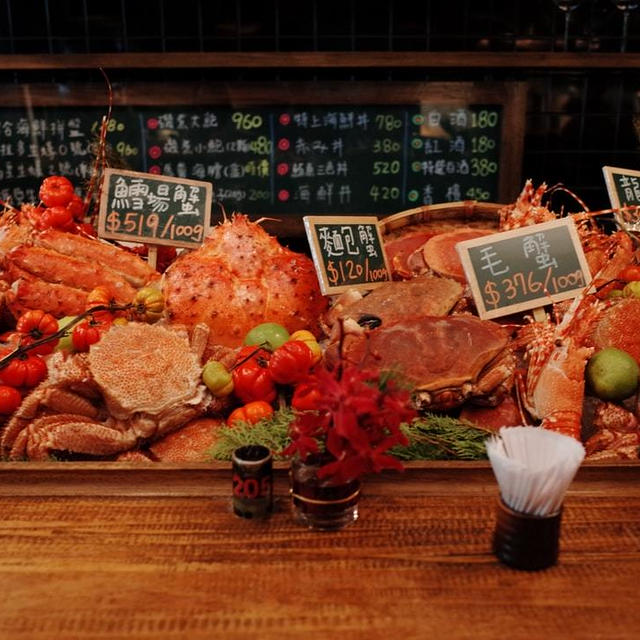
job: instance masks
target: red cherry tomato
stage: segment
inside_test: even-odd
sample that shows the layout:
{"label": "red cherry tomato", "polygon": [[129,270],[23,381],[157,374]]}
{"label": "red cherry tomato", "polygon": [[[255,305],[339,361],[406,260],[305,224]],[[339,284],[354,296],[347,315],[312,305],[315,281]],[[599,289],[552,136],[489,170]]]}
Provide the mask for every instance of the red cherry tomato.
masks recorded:
{"label": "red cherry tomato", "polygon": [[[54,316],[41,310],[30,310],[23,313],[18,320],[16,326],[17,332],[22,335],[21,344],[26,345],[30,344],[46,336],[50,336],[58,331],[58,322]],[[55,339],[45,343],[31,350],[31,353],[45,355],[53,352],[53,351],[59,340]]]}
{"label": "red cherry tomato", "polygon": [[318,404],[321,399],[321,393],[317,386],[306,383],[300,383],[295,389],[291,401],[292,408],[301,411],[318,410]]}
{"label": "red cherry tomato", "polygon": [[47,208],[43,211],[36,225],[39,230],[54,228],[65,230],[71,230],[73,227],[73,219],[70,211],[65,206],[55,206]]}
{"label": "red cherry tomato", "polygon": [[66,207],[70,201],[74,193],[74,189],[72,184],[66,177],[60,176],[50,176],[43,181],[40,188],[39,193],[40,200],[48,207]]}
{"label": "red cherry tomato", "polygon": [[84,203],[82,198],[78,195],[74,193],[66,208],[68,209],[73,219],[78,221],[82,221],[84,214]]}
{"label": "red cherry tomato", "polygon": [[10,415],[21,405],[22,397],[19,391],[13,387],[5,385],[0,385],[0,414],[5,415]]}
{"label": "red cherry tomato", "polygon": [[313,355],[310,348],[303,341],[295,340],[289,340],[279,347],[273,352],[269,361],[269,371],[274,381],[281,384],[292,384],[298,382],[304,378],[308,373],[313,361]]}
{"label": "red cherry tomato", "polygon": [[262,349],[257,349],[253,345],[241,349],[237,357],[237,363],[232,372],[232,377],[234,385],[234,393],[240,400],[246,403],[261,400],[268,403],[275,400],[277,393],[275,385],[268,368],[269,353]]}
{"label": "red cherry tomato", "polygon": [[87,320],[75,326],[72,331],[71,335],[73,347],[75,351],[82,352],[88,351],[91,345],[99,341],[103,332],[110,328],[112,323],[100,320]]}
{"label": "red cherry tomato", "polygon": [[[34,387],[42,381],[47,376],[47,365],[38,355],[26,355],[17,357],[8,362],[4,367],[0,369],[0,383],[6,385],[14,387]],[[0,354],[1,359],[10,353],[6,351]]]}

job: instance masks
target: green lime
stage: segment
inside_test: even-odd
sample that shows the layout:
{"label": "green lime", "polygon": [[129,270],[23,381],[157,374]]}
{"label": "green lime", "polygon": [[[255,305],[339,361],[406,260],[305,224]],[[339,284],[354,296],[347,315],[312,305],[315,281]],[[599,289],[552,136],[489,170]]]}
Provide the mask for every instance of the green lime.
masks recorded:
{"label": "green lime", "polygon": [[594,354],[589,361],[586,368],[586,380],[589,388],[599,399],[617,401],[622,400],[632,395],[637,390],[640,368],[634,358],[625,351],[612,347],[608,347]]}

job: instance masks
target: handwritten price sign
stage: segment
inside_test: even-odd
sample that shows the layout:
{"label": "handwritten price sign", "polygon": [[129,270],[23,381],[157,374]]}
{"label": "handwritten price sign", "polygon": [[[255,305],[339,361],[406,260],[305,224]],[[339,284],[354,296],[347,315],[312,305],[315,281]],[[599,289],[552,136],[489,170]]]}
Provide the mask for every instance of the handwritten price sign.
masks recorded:
{"label": "handwritten price sign", "polygon": [[105,173],[102,198],[98,222],[99,237],[161,245],[168,245],[187,248],[199,246],[208,232],[212,195],[212,183],[175,178],[122,170],[106,169]]}
{"label": "handwritten price sign", "polygon": [[340,217],[322,216],[305,216],[303,219],[313,258],[322,291],[325,295],[336,293],[352,288],[371,289],[391,279],[390,272],[384,252],[377,218],[370,216],[362,217],[344,216]]}
{"label": "handwritten price sign", "polygon": [[569,218],[562,219],[458,243],[456,247],[461,259],[480,317],[488,319],[542,306],[574,297],[592,280],[573,220]]}

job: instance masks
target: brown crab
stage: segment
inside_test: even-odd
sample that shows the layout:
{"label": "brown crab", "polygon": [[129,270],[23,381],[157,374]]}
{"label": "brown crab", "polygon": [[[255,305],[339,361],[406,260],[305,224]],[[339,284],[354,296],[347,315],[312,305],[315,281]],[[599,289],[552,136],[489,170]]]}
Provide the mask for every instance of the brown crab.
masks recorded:
{"label": "brown crab", "polygon": [[44,460],[56,451],[102,457],[115,455],[156,439],[174,430],[213,407],[215,401],[201,381],[201,357],[208,335],[207,327],[195,327],[190,345],[187,333],[158,325],[132,323],[111,328],[88,353],[66,356],[60,351],[49,360],[49,377],[28,396],[5,427],[0,443],[4,455],[13,460],[23,459]]}
{"label": "brown crab", "polygon": [[487,405],[497,405],[512,388],[515,359],[509,345],[510,339],[507,331],[498,324],[471,316],[460,315],[443,317],[425,316],[411,317],[370,330],[351,324],[346,326],[341,349],[342,358],[351,363],[397,372],[413,389],[413,402],[419,410],[440,410],[453,408],[468,400]]}

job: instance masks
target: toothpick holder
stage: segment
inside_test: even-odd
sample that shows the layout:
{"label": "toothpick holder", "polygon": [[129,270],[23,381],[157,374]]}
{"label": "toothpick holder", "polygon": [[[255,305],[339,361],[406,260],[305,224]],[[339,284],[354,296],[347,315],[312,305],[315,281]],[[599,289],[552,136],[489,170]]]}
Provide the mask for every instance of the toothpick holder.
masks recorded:
{"label": "toothpick holder", "polygon": [[560,531],[562,509],[554,514],[546,516],[536,516],[515,511],[509,507],[500,499],[498,505],[496,526],[493,539],[493,552],[501,562],[513,568],[532,571],[544,569],[555,565],[558,559]]}

